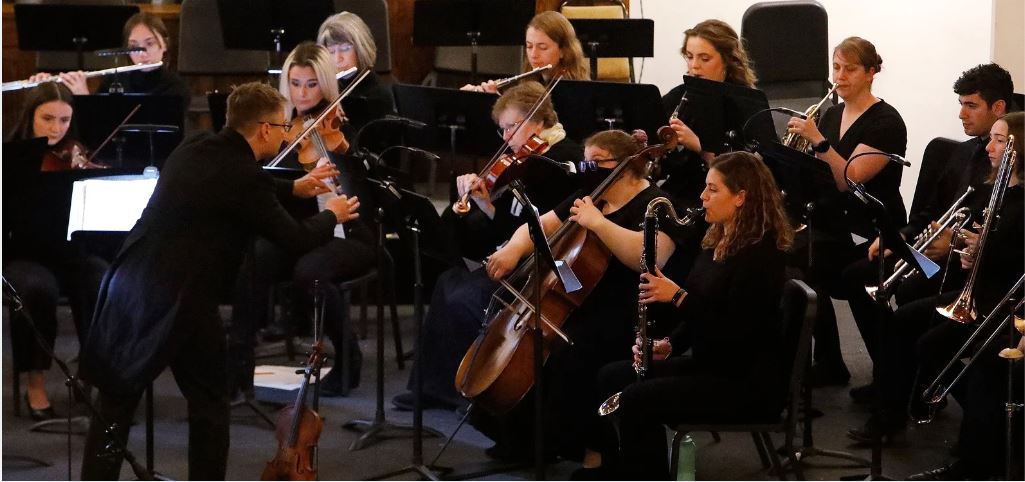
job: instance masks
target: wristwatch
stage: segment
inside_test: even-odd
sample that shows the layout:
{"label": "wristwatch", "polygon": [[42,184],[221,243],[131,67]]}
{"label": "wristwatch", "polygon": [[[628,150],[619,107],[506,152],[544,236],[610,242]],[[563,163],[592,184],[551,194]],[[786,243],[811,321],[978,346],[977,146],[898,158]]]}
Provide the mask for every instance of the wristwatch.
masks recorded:
{"label": "wristwatch", "polygon": [[816,144],[812,145],[812,150],[817,153],[824,153],[829,150],[831,146],[828,140],[824,138],[823,140]]}

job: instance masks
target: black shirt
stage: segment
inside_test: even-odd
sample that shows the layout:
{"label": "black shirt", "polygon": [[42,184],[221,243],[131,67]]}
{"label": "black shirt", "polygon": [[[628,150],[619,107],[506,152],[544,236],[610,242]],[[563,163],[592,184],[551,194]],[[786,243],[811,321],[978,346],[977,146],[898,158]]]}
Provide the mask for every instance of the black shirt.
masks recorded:
{"label": "black shirt", "polygon": [[118,75],[105,76],[97,92],[102,93],[107,93],[114,82],[120,82],[124,89],[124,93],[141,93],[146,94],[179,96],[182,100],[183,112],[187,111],[191,98],[191,94],[185,82],[180,76],[164,67],[151,71],[134,71]]}
{"label": "black shirt", "polygon": [[[974,291],[979,317],[985,316],[1008,291],[1025,270],[1025,191],[1021,185],[1007,187],[996,221],[981,252],[978,280]],[[973,220],[980,224],[984,222],[983,211],[989,203],[993,184],[985,184],[969,196],[968,205],[973,208]]]}
{"label": "black shirt", "polygon": [[[673,149],[659,163],[659,170],[658,179],[666,179],[660,187],[685,206],[695,206],[700,204],[699,197],[705,186],[705,179],[708,168],[700,154],[686,149]],[[668,92],[662,99],[663,108],[667,119],[677,107],[683,95],[685,85],[681,84]],[[689,125],[693,122],[695,117],[685,105],[678,114],[679,118]],[[716,151],[703,144],[702,148],[710,152]]]}
{"label": "black shirt", "polygon": [[[839,132],[845,102],[829,108],[822,116],[818,128],[833,148],[843,159],[849,159],[856,147],[861,144],[886,153],[905,155],[907,140],[907,129],[899,113],[885,101],[881,100],[871,106],[857,119],[850,126],[841,139]],[[820,214],[816,218],[817,225],[822,229],[839,234],[852,232],[869,239],[875,236],[874,224],[865,206],[851,194],[836,191],[819,200],[814,212]],[[890,220],[896,225],[905,225],[906,211],[899,190],[903,167],[890,161],[874,177],[864,183],[868,192],[882,202],[887,209]]]}
{"label": "black shirt", "polygon": [[912,239],[927,228],[930,222],[937,220],[970,186],[979,191],[992,168],[984,147],[988,142],[988,137],[977,137],[963,142],[955,147],[943,168],[930,197],[919,211],[910,213],[907,226],[900,230],[908,239]]}

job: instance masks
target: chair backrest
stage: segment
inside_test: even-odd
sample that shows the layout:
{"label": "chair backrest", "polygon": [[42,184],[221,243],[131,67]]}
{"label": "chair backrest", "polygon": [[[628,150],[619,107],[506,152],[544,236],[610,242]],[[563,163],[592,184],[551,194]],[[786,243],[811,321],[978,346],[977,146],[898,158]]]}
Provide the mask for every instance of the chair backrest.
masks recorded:
{"label": "chair backrest", "polygon": [[[915,213],[923,209],[935,193],[936,185],[935,180],[939,179],[954,150],[960,142],[948,138],[938,137],[930,141],[925,148],[921,161],[919,174],[910,213]],[[961,194],[957,193],[955,197]]]}
{"label": "chair backrest", "polygon": [[178,46],[178,72],[184,75],[215,74],[256,74],[265,73],[270,61],[269,52],[254,50],[229,50],[224,47],[219,11],[216,0],[183,0],[181,7]]}
{"label": "chair backrest", "polygon": [[758,79],[758,87],[766,92],[768,98],[821,97],[824,93],[821,87],[829,82],[828,16],[823,6],[814,0],[794,0],[788,1],[756,3],[746,10],[742,18],[741,35]]}
{"label": "chair backrest", "polygon": [[[559,10],[568,19],[623,19],[628,18],[628,11],[624,3],[619,0],[569,0],[562,3]],[[597,80],[632,82],[633,78],[630,58],[599,58]]]}
{"label": "chair backrest", "polygon": [[389,12],[386,0],[334,0],[335,12],[347,11],[357,15],[366,23],[370,30],[377,48],[377,56],[375,70],[378,74],[384,75],[390,73],[392,69],[390,35]]}
{"label": "chair backrest", "polygon": [[[811,340],[817,309],[817,294],[807,284],[800,280],[792,279],[784,284],[780,307],[783,350],[784,356],[781,360],[786,370],[788,389],[787,395],[788,417],[796,417],[796,407],[806,370],[806,366],[811,348]],[[789,368],[785,365],[789,361]]]}

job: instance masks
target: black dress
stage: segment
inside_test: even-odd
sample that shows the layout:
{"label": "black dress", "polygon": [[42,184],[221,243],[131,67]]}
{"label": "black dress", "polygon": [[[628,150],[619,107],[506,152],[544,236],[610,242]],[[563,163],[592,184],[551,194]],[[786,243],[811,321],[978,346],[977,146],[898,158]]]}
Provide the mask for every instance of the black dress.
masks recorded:
{"label": "black dress", "polygon": [[[224,480],[228,447],[229,402],[227,395],[225,337],[218,309],[221,289],[233,280],[248,238],[258,233],[295,252],[307,251],[328,241],[336,224],[336,215],[326,210],[299,223],[279,204],[278,195],[291,192],[291,182],[277,182],[260,168],[249,144],[237,131],[227,129],[218,134],[200,133],[183,142],[169,157],[150,201],[117,255],[101,287],[96,313],[80,358],[80,376],[100,390],[100,410],[107,422],[117,422],[121,430],[114,435],[126,440],[131,417],[145,387],[169,364],[189,405],[189,478]],[[107,436],[104,425],[94,418],[87,441],[82,473],[84,479],[117,479],[122,458],[103,456]]]}
{"label": "black dress", "polygon": [[[603,451],[603,459],[613,464],[619,457],[623,476],[638,480],[666,480],[669,475],[664,424],[696,423],[774,419],[783,408],[786,388],[778,307],[784,281],[786,254],[776,247],[774,235],[768,235],[756,243],[743,248],[723,261],[714,261],[712,250],[702,250],[683,286],[687,293],[678,311],[681,323],[671,336],[673,356],[651,366],[649,378],[636,384],[632,361],[617,362],[604,367],[599,376],[603,398],[622,390],[618,413],[621,453],[615,454],[615,444],[607,444]],[[689,347],[693,348],[691,356],[679,356]]]}
{"label": "black dress", "polygon": [[[424,396],[449,405],[461,404],[465,401],[455,388],[455,375],[460,362],[485,322],[484,313],[491,295],[500,285],[491,280],[484,269],[469,271],[463,266],[456,266],[442,273],[436,283],[424,324],[423,339],[418,342],[418,350],[422,350],[419,364],[411,373],[407,387],[412,390],[418,373],[424,375]],[[452,230],[461,256],[474,260],[480,260],[494,252],[500,244],[508,240],[519,226],[525,223],[523,208],[509,192],[493,200],[496,214],[492,220],[470,200],[471,212],[465,216],[457,216],[448,206],[442,216]],[[533,159],[522,179],[531,202],[543,213],[551,210],[572,192],[572,185],[565,173],[556,167]],[[560,162],[578,163],[582,158],[582,147],[567,138],[550,147],[544,155]]]}
{"label": "black dress", "polygon": [[185,81],[176,73],[171,71],[164,66],[152,71],[134,71],[118,75],[104,77],[97,91],[99,93],[105,93],[109,92],[111,85],[117,82],[121,84],[124,93],[137,93],[157,95],[167,95],[180,97],[182,101],[183,112],[187,112],[191,98],[191,93]]}

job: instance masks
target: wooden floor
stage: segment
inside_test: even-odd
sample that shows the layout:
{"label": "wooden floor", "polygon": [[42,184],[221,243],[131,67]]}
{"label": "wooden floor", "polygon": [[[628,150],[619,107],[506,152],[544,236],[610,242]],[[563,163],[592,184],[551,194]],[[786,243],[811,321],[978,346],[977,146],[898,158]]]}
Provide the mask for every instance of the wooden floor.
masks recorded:
{"label": "wooden floor", "polygon": [[[320,445],[320,479],[325,480],[365,479],[406,466],[411,461],[412,447],[410,438],[390,438],[353,453],[347,449],[357,435],[341,428],[343,422],[374,417],[375,342],[372,325],[369,339],[362,342],[365,359],[362,385],[347,398],[322,399],[322,415],[327,418]],[[30,420],[14,416],[11,400],[9,318],[5,310],[3,321],[3,479],[58,480],[68,479],[67,437],[63,434],[29,433]],[[949,447],[956,436],[961,409],[953,402],[932,424],[909,429],[906,445],[887,448],[883,454],[884,474],[899,480],[911,474],[943,464],[949,457]],[[185,404],[168,372],[155,382],[155,469],[174,480],[187,478],[187,436]],[[716,444],[708,433],[697,433],[697,476],[704,480],[758,480],[775,478],[762,469],[749,434],[724,434],[721,442]],[[276,447],[274,433],[246,408],[237,408],[233,414],[228,478],[232,480],[257,479]],[[815,446],[848,451],[868,458],[867,448],[851,447],[844,435],[847,429],[863,422],[868,413],[850,402],[846,386],[816,390],[816,406],[827,415],[815,420]],[[466,425],[438,463],[465,472],[490,462],[483,450],[492,444],[489,440]],[[866,383],[870,364],[845,303],[836,304],[845,357],[854,375],[851,386]],[[399,372],[394,361],[394,351],[389,341],[386,346],[385,402],[387,420],[398,423],[411,423],[411,413],[392,410],[390,397],[405,390],[409,369]],[[823,458],[810,458],[805,474],[808,479],[827,480],[860,473],[863,469],[817,467],[834,462]],[[78,352],[68,309],[60,309],[59,355],[70,358]],[[424,417],[427,424],[446,433],[453,431],[460,419],[454,411],[429,410]],[[48,377],[51,397],[60,413],[66,413],[66,392],[56,368]],[[141,461],[145,455],[143,417],[141,411],[131,433],[130,448]],[[76,435],[71,438],[71,478],[78,479],[84,437]],[[549,467],[548,479],[566,479],[578,465],[564,460]],[[400,307],[406,346],[412,346],[413,327],[409,305]],[[534,472],[528,469],[488,477],[493,480],[531,480]],[[426,459],[431,460],[441,447],[441,439],[426,439],[425,446]],[[44,467],[28,467],[19,457],[31,456],[50,464]],[[260,398],[283,400],[290,398],[288,393],[260,392]],[[136,478],[126,466],[122,472],[122,479]],[[415,479],[415,475],[407,474],[400,479]]]}

